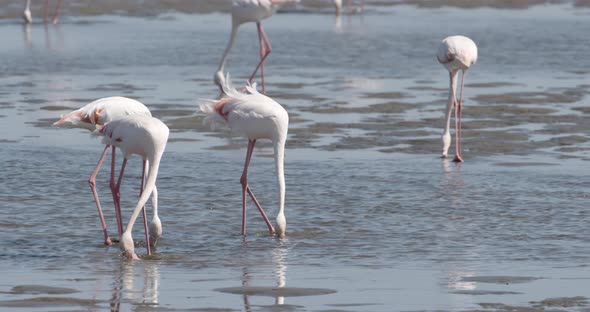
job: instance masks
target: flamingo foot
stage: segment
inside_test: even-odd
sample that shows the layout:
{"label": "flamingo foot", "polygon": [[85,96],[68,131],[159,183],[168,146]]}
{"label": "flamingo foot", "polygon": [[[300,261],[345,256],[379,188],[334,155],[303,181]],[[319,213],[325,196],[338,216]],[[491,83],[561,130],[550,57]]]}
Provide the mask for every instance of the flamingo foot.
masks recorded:
{"label": "flamingo foot", "polygon": [[442,154],[441,158],[444,159],[448,158],[447,157],[447,154]]}
{"label": "flamingo foot", "polygon": [[104,242],[104,245],[107,246],[111,246],[113,243],[109,237],[107,237]]}
{"label": "flamingo foot", "polygon": [[464,162],[464,160],[460,157],[462,156],[456,155],[454,159],[453,158],[453,162],[458,162],[456,163]]}

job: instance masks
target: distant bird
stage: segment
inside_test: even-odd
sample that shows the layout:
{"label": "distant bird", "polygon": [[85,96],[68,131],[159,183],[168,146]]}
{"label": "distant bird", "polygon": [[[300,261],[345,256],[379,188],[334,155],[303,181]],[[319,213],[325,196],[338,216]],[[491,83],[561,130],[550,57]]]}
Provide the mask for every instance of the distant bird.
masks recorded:
{"label": "distant bird", "polygon": [[232,85],[228,74],[221,89],[228,97],[215,101],[211,101],[200,106],[200,110],[207,115],[206,121],[227,123],[233,131],[242,135],[248,139],[248,146],[244,168],[240,181],[242,185],[242,206],[243,210],[242,227],[242,235],[246,235],[246,193],[248,193],[259,210],[271,234],[275,232],[271,224],[248,184],[247,172],[256,141],[260,139],[272,139],[274,150],[274,156],[279,194],[279,209],[277,217],[277,229],[276,234],[281,238],[285,237],[286,221],[284,213],[285,184],[284,175],[284,148],[287,136],[289,119],[288,114],[282,106],[270,98],[256,91],[256,84],[245,86],[247,93],[239,93]]}
{"label": "distant bird", "polygon": [[[117,195],[119,194],[122,179],[128,158],[135,153],[143,158],[143,164],[142,181],[145,179],[145,189],[142,184],[142,192],[137,204],[132,213],[128,223],[121,237],[120,248],[125,256],[131,259],[139,259],[134,251],[134,245],[131,233],[132,228],[139,213],[145,205],[148,199],[156,189],[156,180],[161,158],[165,149],[169,134],[169,129],[163,122],[156,118],[144,115],[133,115],[112,121],[103,126],[99,126],[95,133],[103,136],[103,144],[119,147],[123,153],[124,157],[116,188]],[[150,225],[150,231],[159,228],[161,234],[161,224],[157,214],[157,206],[154,204],[154,219],[158,220]],[[144,218],[144,226],[146,226],[146,244],[147,254],[150,255],[150,239],[154,234],[149,235],[147,229],[147,224]],[[146,177],[146,169],[149,165],[147,172],[147,179]]]}
{"label": "distant bird", "polygon": [[[30,8],[30,1],[32,0],[25,0],[25,9],[23,13],[23,17],[25,21],[25,23],[29,24],[32,23],[32,18]],[[58,0],[58,4],[56,8],[52,22],[53,24],[57,24],[59,20],[59,12],[61,7],[62,1],[63,0]],[[44,22],[48,24],[48,8],[49,0],[45,0],[44,17]]]}
{"label": "distant bird", "polygon": [[[120,119],[132,115],[138,115],[151,116],[149,109],[143,104],[133,99],[122,97],[105,97],[92,102],[77,110],[61,116],[61,119],[52,125],[64,128],[82,128],[92,131],[96,130],[97,126],[103,125],[114,120]],[[112,242],[108,235],[104,218],[100,202],[96,188],[96,177],[110,146],[107,144],[99,160],[88,181],[90,185],[97,208],[104,235],[104,245],[111,245]],[[123,233],[119,200],[119,195],[116,191],[115,176],[115,156],[116,148],[114,144],[112,147],[112,157],[110,183],[110,187],[112,192],[117,220],[119,236]],[[157,191],[154,191],[152,202],[155,211],[157,211]],[[155,213],[153,223],[160,223]]]}
{"label": "distant bird", "polygon": [[[449,71],[450,83],[444,131],[442,136],[443,146],[442,157],[446,158],[451,143],[450,126],[451,112],[455,106],[455,120],[456,152],[454,162],[463,162],[461,155],[461,116],[463,101],[463,95],[464,77],[467,70],[472,65],[476,63],[478,53],[476,44],[469,38],[462,36],[451,36],[442,40],[440,44],[436,55],[439,62]],[[460,98],[457,102],[456,89],[459,69],[462,71],[460,93]]]}
{"label": "distant bird", "polygon": [[280,5],[287,3],[296,3],[300,0],[233,0],[232,9],[232,27],[230,39],[224,53],[218,69],[214,77],[214,81],[222,91],[224,83],[224,77],[225,65],[230,51],[233,45],[239,26],[244,23],[255,22],[257,26],[260,48],[260,61],[249,79],[251,84],[259,68],[261,73],[262,93],[266,94],[264,74],[264,62],[267,56],[271,53],[272,49],[266,34],[263,29],[261,24],[261,20],[268,18],[277,11]]}
{"label": "distant bird", "polygon": [[335,8],[335,14],[337,15],[341,15],[342,7],[342,0],[333,0],[333,1]]}

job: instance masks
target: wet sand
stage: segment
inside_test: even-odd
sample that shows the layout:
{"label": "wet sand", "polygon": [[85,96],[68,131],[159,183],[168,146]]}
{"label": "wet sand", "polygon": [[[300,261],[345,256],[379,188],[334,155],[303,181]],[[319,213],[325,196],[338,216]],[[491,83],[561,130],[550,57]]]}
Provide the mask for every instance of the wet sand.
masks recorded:
{"label": "wet sand", "polygon": [[[197,112],[198,102],[219,95],[211,79],[229,35],[228,1],[188,2],[182,1],[104,2],[70,1],[59,26],[21,25],[21,1],[0,1],[0,37],[4,41],[0,64],[0,207],[0,311],[131,311],[588,311],[590,279],[586,274],[590,253],[587,231],[588,163],[590,159],[589,111],[590,62],[586,54],[589,43],[586,2],[570,0],[549,5],[547,1],[402,2],[368,1],[364,14],[334,19],[329,1],[309,1],[287,9],[264,23],[273,46],[266,70],[269,94],[288,109],[291,118],[286,161],[288,233],[284,242],[268,236],[254,210],[249,206],[247,238],[240,237],[240,177],[245,141],[227,130],[212,131]],[[118,246],[104,247],[87,179],[101,151],[98,140],[82,130],[55,129],[50,126],[59,115],[101,97],[119,94],[139,99],[170,127],[171,135],[158,182],[164,235],[152,257],[144,257],[139,223],[134,234],[142,261],[120,261]],[[466,76],[463,142],[465,163],[457,164],[438,158],[448,77],[432,55],[436,45],[445,34],[463,32],[463,27],[448,20],[463,20],[480,48],[480,60]],[[270,143],[259,141],[250,175],[252,186],[270,215],[276,215],[276,188]],[[227,66],[237,81],[244,81],[257,61],[254,27],[243,27]],[[135,202],[140,171],[137,158],[132,158],[123,187],[124,217]],[[99,174],[98,185],[110,232],[115,229],[106,168]],[[40,17],[41,3],[36,2],[32,11]]]}

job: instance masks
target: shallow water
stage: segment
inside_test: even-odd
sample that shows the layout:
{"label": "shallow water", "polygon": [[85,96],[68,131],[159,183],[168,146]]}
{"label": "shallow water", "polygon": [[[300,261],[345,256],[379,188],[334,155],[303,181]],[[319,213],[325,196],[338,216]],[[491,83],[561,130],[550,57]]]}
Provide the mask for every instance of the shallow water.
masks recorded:
{"label": "shallow water", "polygon": [[[274,48],[266,68],[268,93],[289,110],[291,120],[286,163],[288,237],[282,241],[268,236],[253,206],[249,208],[247,238],[240,237],[240,178],[246,142],[226,131],[212,132],[196,112],[200,99],[214,98],[219,94],[211,79],[229,35],[229,17],[225,14],[138,13],[140,17],[88,16],[70,8],[58,26],[24,25],[17,19],[0,20],[3,48],[0,55],[0,208],[0,310],[13,310],[264,311],[489,311],[561,309],[588,310],[590,243],[587,233],[588,169],[590,144],[587,102],[590,79],[588,10],[568,5],[533,6],[524,10],[429,8],[367,4],[364,14],[335,20],[327,6],[308,5],[289,9],[263,23]],[[104,247],[87,180],[101,150],[97,139],[80,130],[54,129],[49,126],[60,114],[110,94],[138,98],[173,130],[158,180],[164,234],[154,255],[132,263],[120,260],[118,246]],[[481,57],[466,77],[463,143],[465,163],[457,164],[438,158],[448,76],[432,56],[441,37],[459,32],[476,39]],[[271,147],[260,141],[250,171],[251,186],[270,215],[276,215],[276,190]],[[255,29],[244,25],[227,66],[236,81],[244,81],[256,63]],[[127,218],[138,194],[139,159],[132,159],[124,181],[122,207]],[[116,232],[105,167],[97,179],[111,236]],[[139,242],[143,236],[139,222],[133,237]]]}

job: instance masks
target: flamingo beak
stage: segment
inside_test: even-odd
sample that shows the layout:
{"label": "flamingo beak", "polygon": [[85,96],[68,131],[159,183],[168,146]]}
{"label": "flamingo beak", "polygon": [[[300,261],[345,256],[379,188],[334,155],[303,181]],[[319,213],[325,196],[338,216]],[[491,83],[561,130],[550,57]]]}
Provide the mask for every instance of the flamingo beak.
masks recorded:
{"label": "flamingo beak", "polygon": [[65,115],[63,114],[60,115],[60,120],[57,121],[52,124],[52,126],[58,126],[66,122],[65,117]]}

